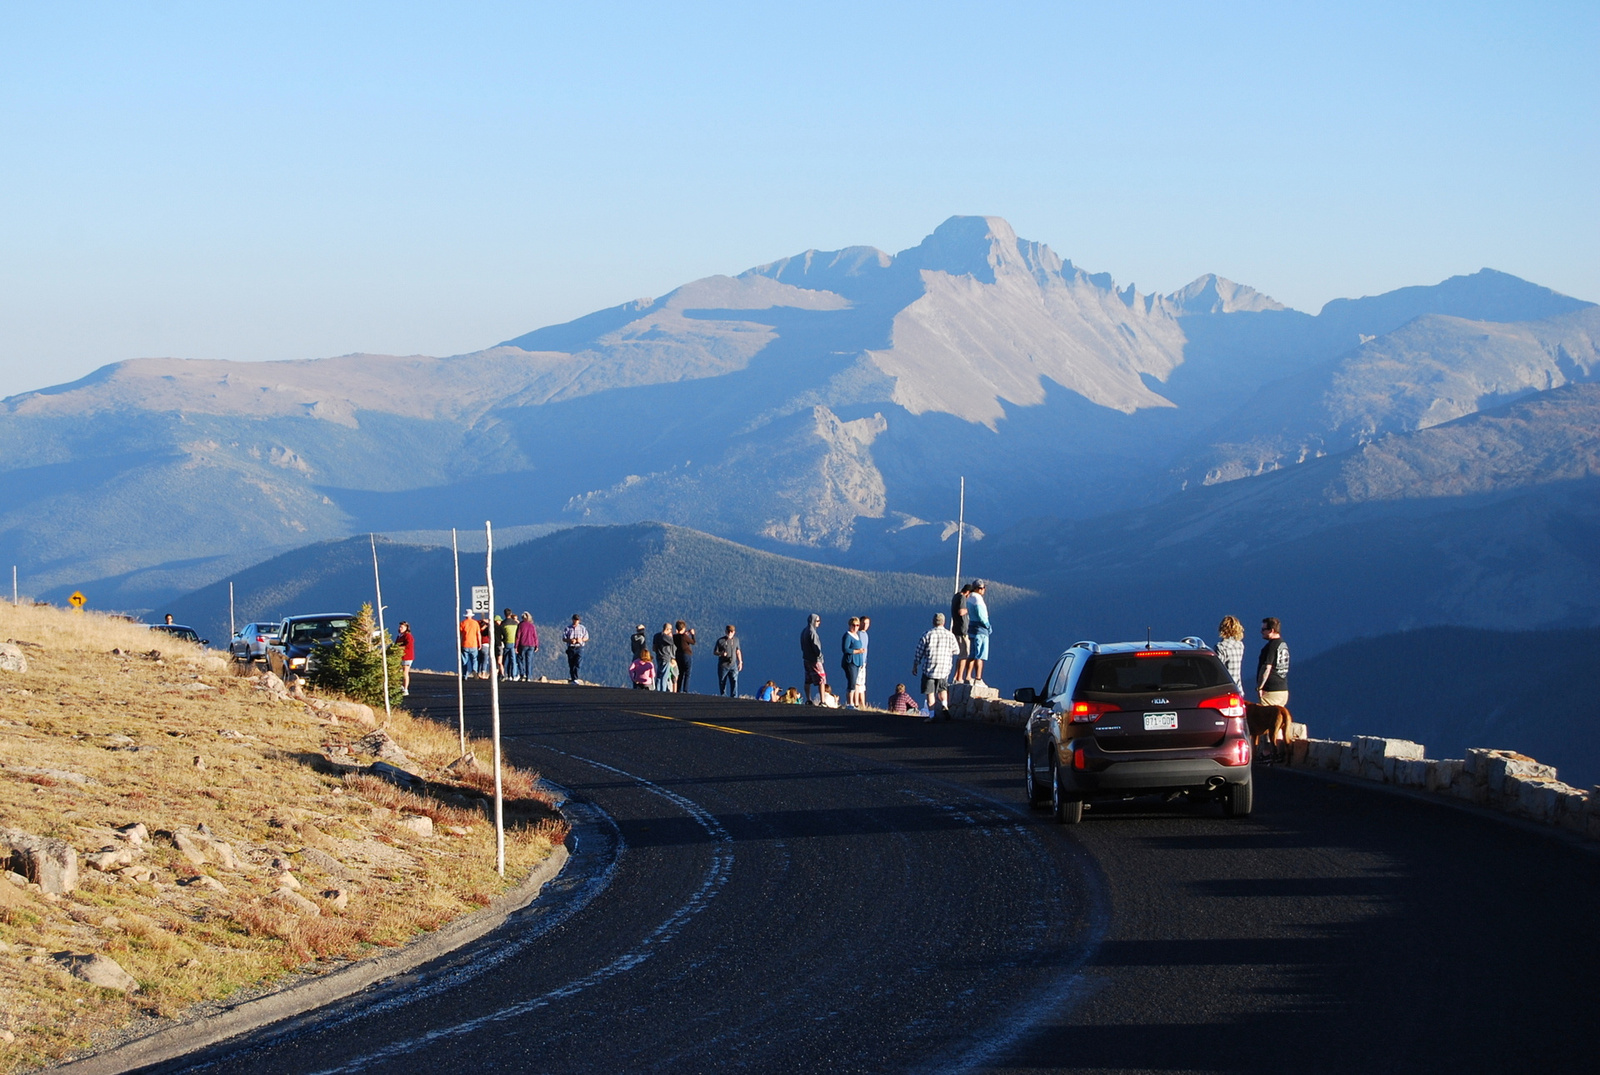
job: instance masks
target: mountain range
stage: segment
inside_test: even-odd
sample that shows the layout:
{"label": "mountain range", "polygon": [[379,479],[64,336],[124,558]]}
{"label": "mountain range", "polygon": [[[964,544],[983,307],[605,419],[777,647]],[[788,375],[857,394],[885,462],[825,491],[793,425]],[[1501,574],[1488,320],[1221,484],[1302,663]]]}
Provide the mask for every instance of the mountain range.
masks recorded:
{"label": "mountain range", "polygon": [[445,358],[358,355],[294,362],[137,359],[108,366],[77,382],[0,400],[0,551],[19,564],[28,588],[47,597],[82,587],[104,605],[145,608],[282,550],[352,533],[449,527],[491,518],[502,524],[625,523],[654,519],[817,560],[874,569],[935,555],[954,532],[956,476],[967,477],[970,544],[1030,515],[1079,520],[1154,503],[1179,491],[1277,470],[1595,376],[1600,313],[1593,305],[1492,270],[1298,313],[1245,286],[1210,275],[1167,295],[1148,295],[1072,264],[993,217],[953,217],[917,246],[893,256],[869,247],[813,251],[531,332],[476,353]]}

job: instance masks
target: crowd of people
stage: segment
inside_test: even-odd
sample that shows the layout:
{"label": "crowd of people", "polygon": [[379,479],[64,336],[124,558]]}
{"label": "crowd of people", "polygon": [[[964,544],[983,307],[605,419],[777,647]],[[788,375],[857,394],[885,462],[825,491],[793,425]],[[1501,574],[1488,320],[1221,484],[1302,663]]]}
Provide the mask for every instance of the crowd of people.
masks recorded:
{"label": "crowd of people", "polygon": [[[949,686],[964,683],[982,687],[992,631],[984,579],[973,579],[953,593],[949,613],[934,613],[931,627],[918,640],[910,671],[922,700],[898,682],[882,708],[895,713],[921,713],[925,720],[949,719]],[[842,697],[829,681],[820,614],[811,613],[799,638],[803,688],[783,687],[769,678],[756,693],[756,700],[857,710],[866,708],[871,616],[849,616],[839,642]],[[533,657],[540,649],[538,632],[530,612],[515,613],[508,607],[498,617],[466,610],[459,625],[461,671],[469,677],[527,681],[533,678]],[[685,620],[667,621],[652,636],[641,622],[631,635],[628,677],[634,689],[689,693],[698,634]],[[1256,693],[1261,704],[1287,706],[1289,653],[1277,618],[1263,619],[1264,646],[1257,662]],[[728,623],[712,645],[720,696],[737,697],[745,659],[736,626]],[[1230,615],[1221,621],[1216,651],[1243,695],[1244,627]],[[589,634],[580,613],[561,632],[571,683],[577,683]],[[406,694],[416,642],[404,621],[395,642],[403,647]]]}

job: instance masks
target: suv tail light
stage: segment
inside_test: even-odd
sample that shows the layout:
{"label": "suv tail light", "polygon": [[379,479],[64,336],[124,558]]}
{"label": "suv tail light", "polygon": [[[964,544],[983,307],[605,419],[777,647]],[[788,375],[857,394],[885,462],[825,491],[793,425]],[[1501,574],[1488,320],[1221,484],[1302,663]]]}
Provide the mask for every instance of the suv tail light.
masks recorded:
{"label": "suv tail light", "polygon": [[1111,703],[1088,701],[1073,701],[1070,707],[1070,722],[1076,724],[1087,724],[1097,722],[1104,713],[1119,711],[1119,706]]}
{"label": "suv tail light", "polygon": [[1250,764],[1251,758],[1251,746],[1249,740],[1244,738],[1234,739],[1231,745],[1218,760],[1224,765],[1231,766],[1245,766]]}
{"label": "suv tail light", "polygon": [[1087,769],[1087,761],[1085,753],[1082,749],[1076,749],[1072,751],[1072,768],[1076,770],[1082,771]]}
{"label": "suv tail light", "polygon": [[1243,697],[1237,693],[1231,693],[1226,695],[1204,700],[1198,703],[1197,708],[1210,708],[1220,710],[1225,717],[1241,717],[1245,716]]}

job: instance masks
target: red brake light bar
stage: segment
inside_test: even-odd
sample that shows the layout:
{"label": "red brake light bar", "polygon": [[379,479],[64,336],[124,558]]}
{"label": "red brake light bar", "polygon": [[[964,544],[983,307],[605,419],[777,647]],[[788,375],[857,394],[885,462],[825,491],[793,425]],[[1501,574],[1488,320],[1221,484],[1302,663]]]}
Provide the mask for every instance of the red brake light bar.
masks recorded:
{"label": "red brake light bar", "polygon": [[1135,652],[1135,656],[1140,658],[1151,657],[1167,657],[1172,656],[1173,651],[1167,650],[1146,650]]}

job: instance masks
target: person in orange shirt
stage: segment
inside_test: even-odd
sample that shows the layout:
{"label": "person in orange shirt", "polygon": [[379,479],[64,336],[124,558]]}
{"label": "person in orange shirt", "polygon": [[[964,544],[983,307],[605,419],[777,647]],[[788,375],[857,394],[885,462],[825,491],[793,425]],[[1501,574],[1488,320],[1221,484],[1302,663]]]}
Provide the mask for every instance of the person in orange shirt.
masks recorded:
{"label": "person in orange shirt", "polygon": [[481,641],[481,624],[473,616],[471,610],[467,610],[459,626],[461,641],[461,666],[463,675],[470,677],[477,673],[479,649]]}

